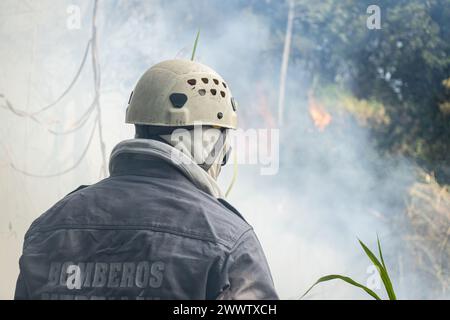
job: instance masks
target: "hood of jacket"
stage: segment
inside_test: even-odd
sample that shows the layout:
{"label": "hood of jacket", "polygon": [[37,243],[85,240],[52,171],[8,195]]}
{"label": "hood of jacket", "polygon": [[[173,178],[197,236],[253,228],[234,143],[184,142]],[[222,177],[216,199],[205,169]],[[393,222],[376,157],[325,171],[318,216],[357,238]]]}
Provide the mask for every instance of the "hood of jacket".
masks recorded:
{"label": "hood of jacket", "polygon": [[118,157],[124,154],[133,155],[137,155],[149,161],[156,160],[163,161],[173,166],[194,184],[197,188],[210,195],[216,198],[223,198],[223,194],[215,179],[214,179],[204,170],[189,156],[168,144],[160,141],[149,139],[131,139],[120,142],[113,150],[110,157],[109,168],[110,174],[112,174],[115,163]]}

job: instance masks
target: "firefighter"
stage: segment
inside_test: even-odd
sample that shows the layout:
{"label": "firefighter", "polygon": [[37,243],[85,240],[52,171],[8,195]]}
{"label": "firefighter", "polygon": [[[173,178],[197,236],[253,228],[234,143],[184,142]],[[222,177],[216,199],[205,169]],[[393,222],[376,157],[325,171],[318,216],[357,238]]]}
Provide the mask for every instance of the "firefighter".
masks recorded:
{"label": "firefighter", "polygon": [[277,299],[270,271],[260,244],[252,228],[237,210],[225,201],[216,181],[222,165],[226,163],[230,150],[229,131],[237,127],[237,105],[227,84],[220,75],[205,65],[187,60],[168,60],[155,65],[141,77],[130,97],[126,114],[126,122],[135,125],[135,138],[121,142],[112,151],[109,164],[110,177],[90,186],[81,186],[64,198],[33,222],[25,237],[15,295],[15,299]]}

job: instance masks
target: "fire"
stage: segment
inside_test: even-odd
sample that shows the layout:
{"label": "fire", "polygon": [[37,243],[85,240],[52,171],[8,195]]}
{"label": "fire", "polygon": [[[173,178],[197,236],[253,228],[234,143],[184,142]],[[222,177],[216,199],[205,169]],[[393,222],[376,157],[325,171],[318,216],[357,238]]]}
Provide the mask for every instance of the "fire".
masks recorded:
{"label": "fire", "polygon": [[313,121],[315,126],[317,127],[319,131],[323,132],[326,127],[331,123],[332,119],[331,115],[327,112],[323,106],[323,105],[316,101],[312,92],[309,92],[308,97],[309,113]]}

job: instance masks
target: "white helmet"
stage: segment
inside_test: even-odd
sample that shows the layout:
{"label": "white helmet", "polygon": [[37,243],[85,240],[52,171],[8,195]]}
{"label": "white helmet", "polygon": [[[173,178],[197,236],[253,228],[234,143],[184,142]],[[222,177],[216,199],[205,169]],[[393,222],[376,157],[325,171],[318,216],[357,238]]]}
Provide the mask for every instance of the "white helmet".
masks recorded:
{"label": "white helmet", "polygon": [[126,114],[126,123],[141,125],[171,127],[181,127],[197,125],[204,125],[230,129],[237,129],[237,104],[232,96],[228,85],[219,74],[210,68],[200,63],[188,60],[168,60],[155,65],[145,72],[138,82],[130,97],[129,104]]}

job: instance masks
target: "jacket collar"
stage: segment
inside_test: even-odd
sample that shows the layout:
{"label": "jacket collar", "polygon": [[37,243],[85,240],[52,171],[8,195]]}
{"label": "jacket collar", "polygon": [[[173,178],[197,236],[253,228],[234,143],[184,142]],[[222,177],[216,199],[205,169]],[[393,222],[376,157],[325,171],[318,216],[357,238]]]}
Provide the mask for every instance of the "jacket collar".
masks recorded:
{"label": "jacket collar", "polygon": [[[216,181],[205,171],[199,166],[188,156],[181,152],[177,149],[163,142],[147,139],[131,139],[120,142],[113,150],[110,157],[109,168],[111,176],[123,174],[127,174],[160,175],[167,176],[167,174],[172,174],[176,175],[180,173],[195,185],[199,189],[216,198],[222,198],[223,195]],[[131,166],[128,161],[119,161],[124,158],[133,159],[134,164]],[[179,171],[173,170],[164,170],[168,167],[174,167]]]}

